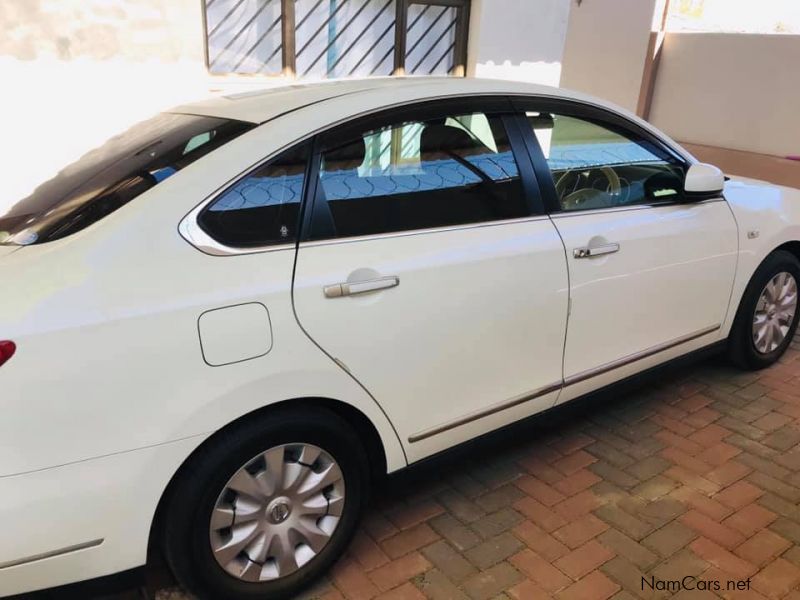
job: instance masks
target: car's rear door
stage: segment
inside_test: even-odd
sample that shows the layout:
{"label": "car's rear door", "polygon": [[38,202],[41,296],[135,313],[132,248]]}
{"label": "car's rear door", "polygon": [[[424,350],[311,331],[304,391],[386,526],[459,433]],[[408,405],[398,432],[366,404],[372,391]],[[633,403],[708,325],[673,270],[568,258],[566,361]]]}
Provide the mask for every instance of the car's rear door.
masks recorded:
{"label": "car's rear door", "polygon": [[394,425],[413,461],[552,405],[560,388],[568,287],[564,247],[552,222],[543,213],[532,169],[506,99],[460,99],[429,103],[358,120],[317,138],[312,174],[313,207],[307,209],[303,239],[299,245],[294,283],[294,305],[299,322],[311,338],[373,395]]}
{"label": "car's rear door", "polygon": [[570,277],[571,307],[564,361],[565,388],[559,401],[564,401],[652,365],[719,339],[731,292],[738,252],[737,225],[727,203],[721,196],[687,203],[682,195],[687,162],[653,135],[620,117],[564,102],[556,103],[534,100],[517,102],[526,112],[527,140],[532,143],[540,184],[550,205],[551,217],[565,243]]}

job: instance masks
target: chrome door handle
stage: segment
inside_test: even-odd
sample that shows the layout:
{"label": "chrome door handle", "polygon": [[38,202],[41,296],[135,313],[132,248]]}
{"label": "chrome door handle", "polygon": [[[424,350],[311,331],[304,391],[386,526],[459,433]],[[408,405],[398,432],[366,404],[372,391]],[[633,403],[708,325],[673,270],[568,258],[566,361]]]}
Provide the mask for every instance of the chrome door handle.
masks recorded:
{"label": "chrome door handle", "polygon": [[590,258],[596,256],[619,252],[620,247],[619,243],[612,243],[603,245],[591,247],[586,247],[574,248],[573,255],[575,259]]}
{"label": "chrome door handle", "polygon": [[347,282],[325,286],[323,290],[326,298],[335,298],[360,294],[391,288],[399,285],[399,277],[395,276],[388,276],[379,278],[349,283]]}

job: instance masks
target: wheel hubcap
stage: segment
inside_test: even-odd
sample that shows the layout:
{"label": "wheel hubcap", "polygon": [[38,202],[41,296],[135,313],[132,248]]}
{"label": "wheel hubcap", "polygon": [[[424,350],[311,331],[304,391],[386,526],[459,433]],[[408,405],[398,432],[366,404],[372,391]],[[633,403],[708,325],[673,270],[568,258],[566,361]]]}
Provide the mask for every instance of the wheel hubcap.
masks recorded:
{"label": "wheel hubcap", "polygon": [[278,579],[295,572],[312,559],[326,546],[338,525],[344,505],[345,485],[341,469],[331,456],[316,446],[305,444],[286,444],[271,449],[253,458],[240,468],[227,483],[218,498],[212,511],[209,529],[211,548],[216,560],[225,571],[238,579],[255,582]]}
{"label": "wheel hubcap", "polygon": [[771,279],[764,288],[757,303],[753,321],[752,331],[754,346],[759,353],[767,354],[777,349],[785,340],[793,323],[798,301],[798,292],[796,279],[790,273],[782,272]]}

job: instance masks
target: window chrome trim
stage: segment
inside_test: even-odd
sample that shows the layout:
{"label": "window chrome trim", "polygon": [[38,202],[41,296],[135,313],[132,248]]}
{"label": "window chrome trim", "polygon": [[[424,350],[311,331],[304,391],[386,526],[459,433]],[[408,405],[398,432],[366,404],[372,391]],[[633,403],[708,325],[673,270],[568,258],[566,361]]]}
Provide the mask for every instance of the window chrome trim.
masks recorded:
{"label": "window chrome trim", "polygon": [[99,546],[105,541],[101,538],[43,553],[9,561],[0,563],[0,570],[14,567],[46,559],[71,553]]}
{"label": "window chrome trim", "polygon": [[710,334],[720,330],[722,324],[717,324],[644,350],[576,374],[557,382],[534,391],[468,414],[451,421],[411,435],[407,438],[409,443],[414,443],[428,438],[524,403],[550,393],[607,373]]}
{"label": "window chrome trim", "polygon": [[673,202],[636,204],[628,206],[613,207],[584,210],[562,211],[550,213],[551,219],[556,219],[589,215],[602,214],[640,210],[666,208],[678,206],[690,206],[720,202],[725,202],[724,198],[720,197],[696,202]]}
{"label": "window chrome trim", "polygon": [[296,241],[284,244],[278,244],[245,248],[238,248],[225,245],[209,235],[201,228],[198,221],[199,215],[208,204],[220,197],[216,192],[209,200],[205,201],[196,207],[179,222],[178,230],[181,236],[192,246],[203,253],[214,256],[224,256],[243,255],[294,249],[296,248]]}
{"label": "window chrome trim", "polygon": [[[250,248],[236,248],[224,245],[205,233],[198,224],[197,218],[204,208],[216,200],[228,188],[269,162],[280,154],[299,144],[306,142],[337,127],[386,111],[408,107],[407,102],[397,102],[369,109],[337,120],[315,130],[283,146],[242,171],[210,194],[183,217],[178,226],[179,233],[187,243],[206,254],[214,256],[230,256],[261,253],[296,248],[296,242],[289,244],[259,246]],[[552,94],[534,94],[506,92],[480,94],[481,97],[538,100],[557,100],[606,112],[635,125],[638,124],[625,115],[610,108],[584,100]],[[670,143],[649,126],[645,128],[665,146],[691,164],[697,161],[687,151],[676,144]],[[411,105],[413,107],[439,101],[472,99],[474,95],[458,92],[427,97]],[[276,119],[289,116],[312,106],[317,106],[329,101],[338,99],[349,94],[342,94],[278,115],[274,119],[258,124],[254,131]],[[618,209],[595,209],[599,211],[620,210],[661,206],[637,205]],[[570,213],[550,212],[549,217],[564,216],[571,216]],[[573,215],[590,214],[591,211],[574,211]],[[490,225],[503,223],[499,222],[485,222],[475,225]],[[537,218],[548,218],[548,214],[530,216]],[[356,240],[356,238],[339,238],[339,241]],[[415,230],[409,233],[426,232],[434,230]]]}
{"label": "window chrome trim", "polygon": [[356,242],[363,242],[384,239],[442,233],[447,232],[517,224],[522,223],[548,220],[548,215],[536,215],[534,216],[511,219],[455,225],[421,229],[408,230],[366,235],[334,238],[301,242],[298,248],[304,248]]}

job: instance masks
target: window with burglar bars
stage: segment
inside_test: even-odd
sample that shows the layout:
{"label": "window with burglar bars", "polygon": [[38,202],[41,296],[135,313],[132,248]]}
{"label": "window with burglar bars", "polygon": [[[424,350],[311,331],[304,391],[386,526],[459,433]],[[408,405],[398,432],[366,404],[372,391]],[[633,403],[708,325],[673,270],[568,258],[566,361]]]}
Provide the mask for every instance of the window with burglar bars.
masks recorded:
{"label": "window with burglar bars", "polygon": [[211,74],[290,75],[312,79],[401,74],[416,75],[461,75],[465,74],[469,0],[204,0],[207,64]]}

